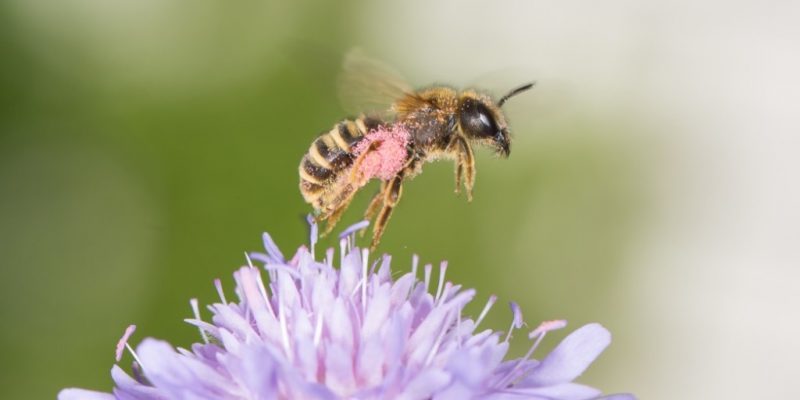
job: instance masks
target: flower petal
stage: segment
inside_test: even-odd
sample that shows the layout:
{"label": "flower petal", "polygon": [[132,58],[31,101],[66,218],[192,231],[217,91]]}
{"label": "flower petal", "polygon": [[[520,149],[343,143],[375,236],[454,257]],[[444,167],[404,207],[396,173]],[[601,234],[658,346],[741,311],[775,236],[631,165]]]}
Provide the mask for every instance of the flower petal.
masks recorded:
{"label": "flower petal", "polygon": [[59,400],[115,400],[115,398],[112,394],[74,388],[67,388],[69,389],[64,389],[59,392],[57,398]]}
{"label": "flower petal", "polygon": [[547,356],[531,372],[522,382],[522,386],[533,386],[538,387],[558,384],[571,381],[583,373],[599,354],[610,344],[611,336],[609,332],[599,324],[594,323],[585,325],[569,335]]}
{"label": "flower petal", "polygon": [[573,383],[564,383],[545,387],[514,389],[508,391],[509,393],[522,394],[529,396],[551,399],[566,400],[585,400],[594,399],[601,394],[600,390],[584,385]]}
{"label": "flower petal", "polygon": [[626,393],[621,393],[617,394],[614,394],[595,398],[594,400],[637,400],[636,396],[632,394]]}
{"label": "flower petal", "polygon": [[443,371],[436,369],[430,369],[424,371],[419,374],[410,382],[405,386],[403,392],[398,398],[403,400],[430,399],[438,391],[448,385],[451,379],[450,375]]}

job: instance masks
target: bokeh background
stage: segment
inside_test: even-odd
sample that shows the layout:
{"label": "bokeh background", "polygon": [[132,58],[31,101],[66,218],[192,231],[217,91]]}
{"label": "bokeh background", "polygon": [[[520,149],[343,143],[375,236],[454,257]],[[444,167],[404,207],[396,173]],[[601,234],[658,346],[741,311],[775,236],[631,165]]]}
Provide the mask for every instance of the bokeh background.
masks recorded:
{"label": "bokeh background", "polygon": [[[521,83],[537,80],[535,89],[510,101],[505,109],[514,131],[513,152],[507,161],[480,150],[474,202],[453,195],[452,164],[432,164],[408,185],[379,251],[392,252],[395,269],[408,270],[413,252],[427,262],[450,261],[449,279],[479,289],[474,313],[491,293],[520,303],[531,329],[543,319],[567,318],[573,328],[590,321],[600,321],[614,333],[614,343],[580,380],[608,391],[632,391],[644,399],[798,398],[800,275],[800,120],[800,3],[787,1],[510,1],[300,2],[181,0],[5,0],[0,11],[0,399],[54,398],[60,388],[72,386],[109,390],[114,346],[128,323],[139,325],[133,342],[152,335],[184,347],[197,339],[197,332],[181,320],[191,315],[188,299],[215,300],[212,280],[220,276],[230,289],[232,271],[243,263],[243,251],[261,249],[260,232],[269,231],[287,254],[308,238],[301,216],[309,211],[297,191],[297,164],[313,138],[344,116],[334,85],[343,54],[355,45],[397,67],[415,86],[436,83],[479,87],[498,95]],[[487,324],[505,330],[512,315],[503,305],[491,313]],[[357,221],[369,195],[361,195],[341,226]],[[529,344],[519,334],[511,351],[518,356]]]}

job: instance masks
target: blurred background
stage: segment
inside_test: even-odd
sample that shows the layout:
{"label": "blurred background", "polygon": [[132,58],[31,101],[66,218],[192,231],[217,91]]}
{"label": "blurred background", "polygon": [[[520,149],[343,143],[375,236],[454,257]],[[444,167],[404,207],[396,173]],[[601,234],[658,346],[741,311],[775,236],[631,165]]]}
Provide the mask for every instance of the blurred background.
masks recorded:
{"label": "blurred background", "polygon": [[[614,333],[614,342],[580,380],[609,392],[632,391],[643,399],[798,398],[800,276],[800,84],[800,3],[785,1],[501,1],[309,2],[146,0],[7,0],[0,4],[0,316],[0,397],[5,399],[54,398],[59,388],[75,386],[109,391],[114,346],[128,323],[139,325],[133,343],[152,335],[182,347],[197,340],[197,332],[181,320],[191,315],[188,300],[215,301],[212,279],[220,277],[230,290],[232,270],[243,264],[243,252],[261,249],[261,232],[269,231],[286,254],[308,240],[301,216],[309,211],[298,191],[297,164],[315,136],[346,115],[338,103],[335,82],[343,54],[355,45],[396,67],[417,87],[435,83],[478,87],[496,95],[535,79],[536,89],[514,98],[505,108],[515,136],[511,158],[502,161],[479,149],[474,202],[453,195],[453,164],[426,164],[425,173],[409,183],[379,250],[392,253],[395,270],[408,270],[413,252],[425,262],[450,261],[449,279],[479,290],[475,313],[490,294],[519,302],[531,330],[543,319],[568,318],[571,330],[589,321],[601,322]],[[358,221],[374,187],[366,188],[340,226]],[[502,305],[491,312],[487,326],[505,331],[512,316]],[[530,345],[520,333],[511,352],[517,357]],[[552,347],[565,331],[547,340]]]}

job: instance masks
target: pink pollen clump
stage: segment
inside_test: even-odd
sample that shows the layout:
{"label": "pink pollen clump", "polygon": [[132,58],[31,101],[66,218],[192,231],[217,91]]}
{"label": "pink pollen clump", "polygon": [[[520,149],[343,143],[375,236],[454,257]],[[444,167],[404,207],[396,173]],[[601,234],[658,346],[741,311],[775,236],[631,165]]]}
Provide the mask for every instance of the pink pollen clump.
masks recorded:
{"label": "pink pollen clump", "polygon": [[411,135],[404,126],[398,124],[393,126],[381,126],[367,133],[364,138],[355,147],[353,153],[360,158],[356,173],[360,175],[364,184],[372,178],[378,178],[385,181],[389,180],[402,170],[408,158],[407,147]]}

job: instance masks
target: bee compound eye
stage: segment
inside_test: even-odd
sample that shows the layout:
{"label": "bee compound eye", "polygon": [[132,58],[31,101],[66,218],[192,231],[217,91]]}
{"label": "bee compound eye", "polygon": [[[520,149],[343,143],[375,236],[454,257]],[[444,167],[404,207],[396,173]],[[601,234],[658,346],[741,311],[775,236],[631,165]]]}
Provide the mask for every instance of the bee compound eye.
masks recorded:
{"label": "bee compound eye", "polygon": [[494,137],[498,130],[492,114],[485,105],[474,99],[466,99],[462,106],[461,123],[467,133],[472,136],[479,137]]}

